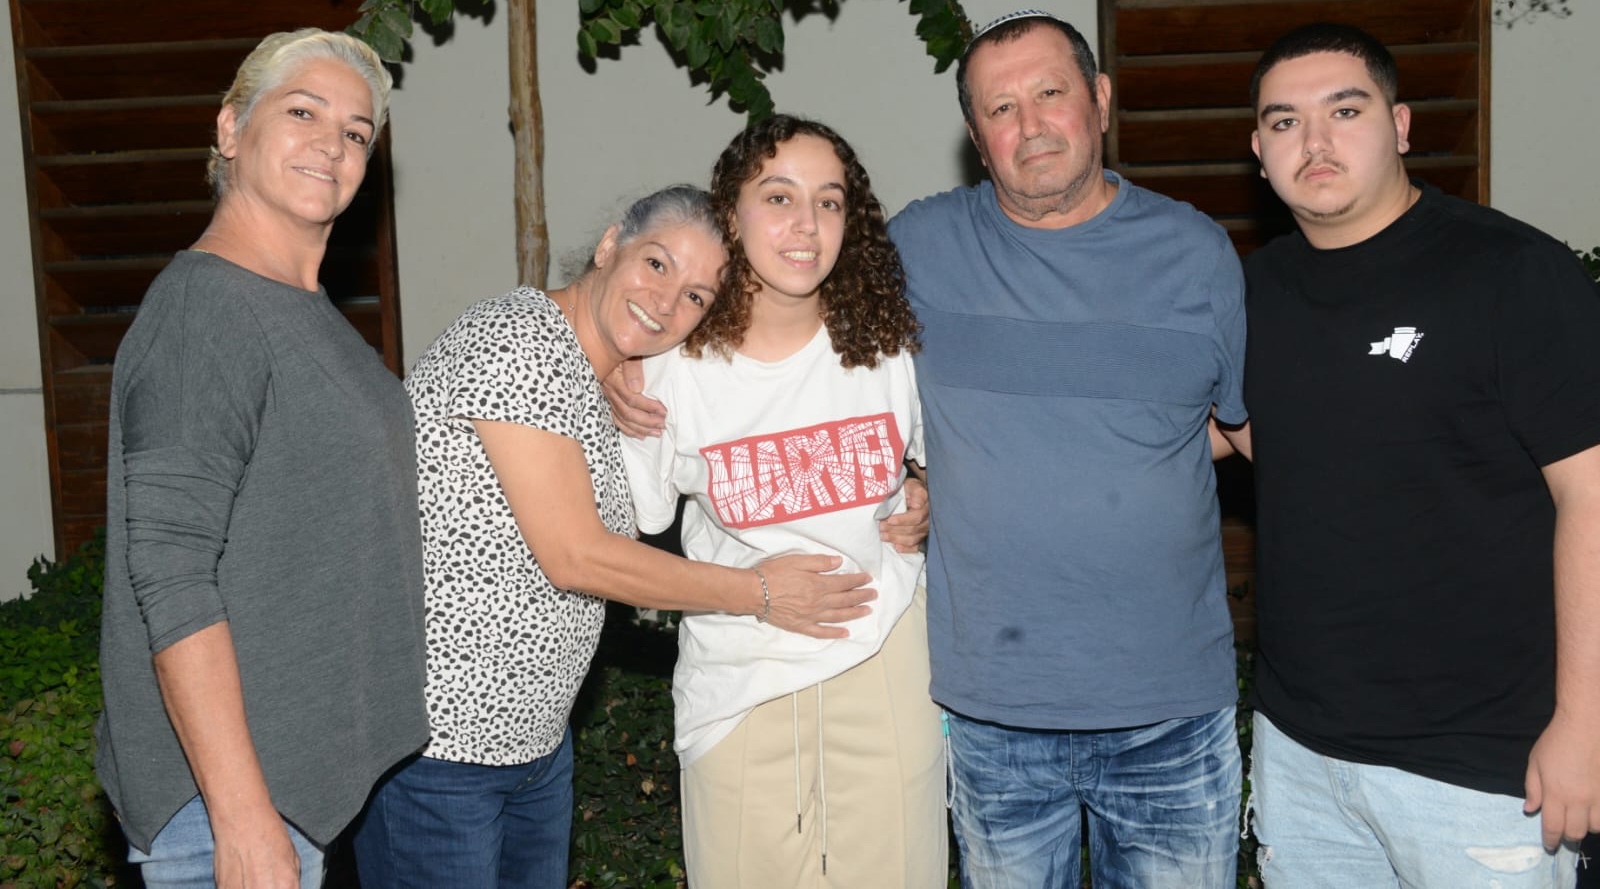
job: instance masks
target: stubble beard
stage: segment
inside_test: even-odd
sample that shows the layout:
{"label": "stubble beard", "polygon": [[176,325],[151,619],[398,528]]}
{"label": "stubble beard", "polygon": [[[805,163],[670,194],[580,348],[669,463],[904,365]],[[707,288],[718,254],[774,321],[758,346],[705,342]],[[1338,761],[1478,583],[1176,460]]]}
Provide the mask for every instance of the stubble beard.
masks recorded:
{"label": "stubble beard", "polygon": [[[1050,215],[1066,215],[1079,206],[1088,198],[1090,186],[1101,177],[1101,153],[1097,146],[1091,153],[1082,168],[1076,172],[1062,188],[1045,188],[1032,192],[1025,190],[1026,183],[1016,183],[1017,188],[996,178],[996,187],[1003,191],[1017,214],[1031,221],[1038,221]],[[1056,146],[1050,146],[1064,151],[1070,146],[1063,140]]]}

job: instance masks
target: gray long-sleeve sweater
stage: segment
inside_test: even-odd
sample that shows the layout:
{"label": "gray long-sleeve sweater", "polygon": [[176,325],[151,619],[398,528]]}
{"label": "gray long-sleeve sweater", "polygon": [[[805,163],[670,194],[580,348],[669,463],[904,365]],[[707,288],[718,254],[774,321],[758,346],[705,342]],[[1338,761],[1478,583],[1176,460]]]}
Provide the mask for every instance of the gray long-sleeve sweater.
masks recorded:
{"label": "gray long-sleeve sweater", "polygon": [[197,788],[161,701],[152,655],[214,622],[228,621],[237,652],[249,728],[276,808],[315,842],[329,842],[356,815],[380,773],[425,742],[422,572],[412,417],[403,387],[321,292],[308,292],[265,279],[210,254],[185,251],[157,277],[117,355],[113,376],[108,459],[107,557],[101,654],[105,707],[98,729],[98,773],[133,845],[143,850]]}

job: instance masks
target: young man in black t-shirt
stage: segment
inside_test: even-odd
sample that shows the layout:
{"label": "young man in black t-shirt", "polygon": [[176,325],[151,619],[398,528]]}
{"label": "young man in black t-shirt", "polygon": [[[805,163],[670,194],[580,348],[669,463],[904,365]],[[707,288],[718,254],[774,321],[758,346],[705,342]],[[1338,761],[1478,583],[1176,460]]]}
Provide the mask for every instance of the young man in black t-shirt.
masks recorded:
{"label": "young man in black t-shirt", "polygon": [[1264,878],[1269,886],[1572,887],[1573,843],[1600,826],[1600,588],[1600,296],[1569,250],[1523,223],[1408,180],[1404,165],[1411,110],[1396,101],[1395,61],[1373,37],[1346,25],[1312,25],[1287,34],[1262,56],[1251,88],[1258,125],[1251,142],[1268,179],[1301,228],[1248,257],[1247,436],[1233,438],[1255,460],[1258,503],[1259,640],[1253,791]]}

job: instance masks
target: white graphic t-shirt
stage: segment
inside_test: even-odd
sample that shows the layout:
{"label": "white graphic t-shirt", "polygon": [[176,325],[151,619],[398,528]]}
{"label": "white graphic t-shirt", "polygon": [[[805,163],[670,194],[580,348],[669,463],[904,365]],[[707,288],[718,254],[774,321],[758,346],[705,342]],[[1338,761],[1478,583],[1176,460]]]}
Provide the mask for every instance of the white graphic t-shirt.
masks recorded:
{"label": "white graphic t-shirt", "polygon": [[744,569],[773,556],[800,553],[843,555],[842,572],[868,572],[879,595],[869,615],[849,624],[847,639],[821,640],[786,632],[749,616],[687,612],[680,628],[680,651],[673,682],[677,750],[684,765],[713,748],[754,706],[838,675],[876,653],[911,600],[924,564],[921,554],[900,554],[879,539],[878,520],[902,508],[903,461],[923,459],[921,414],[910,355],[881,358],[877,368],[842,368],[824,327],[803,349],[778,362],[761,362],[743,356],[688,358],[676,350],[645,361],[646,392],[668,406],[667,430],[659,439],[624,439],[623,449],[641,529],[656,532],[671,524],[679,494],[690,495],[684,514],[683,549],[690,558]]}

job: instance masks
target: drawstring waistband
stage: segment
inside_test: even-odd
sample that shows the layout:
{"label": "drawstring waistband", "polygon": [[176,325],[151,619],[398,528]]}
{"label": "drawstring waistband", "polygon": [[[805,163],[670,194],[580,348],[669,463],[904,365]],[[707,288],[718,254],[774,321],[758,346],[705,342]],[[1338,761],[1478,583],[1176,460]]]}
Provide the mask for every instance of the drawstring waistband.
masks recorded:
{"label": "drawstring waistband", "polygon": [[[822,684],[818,683],[815,687],[816,692],[817,752],[818,756],[817,771],[819,824],[821,853],[821,867],[823,876],[827,874],[827,809],[825,776],[823,692]],[[797,691],[790,694],[791,702],[796,822],[797,835],[803,831],[803,796]]]}

